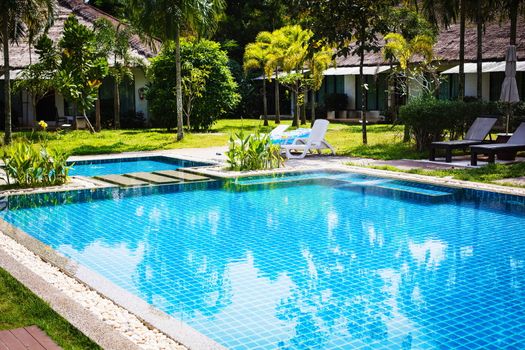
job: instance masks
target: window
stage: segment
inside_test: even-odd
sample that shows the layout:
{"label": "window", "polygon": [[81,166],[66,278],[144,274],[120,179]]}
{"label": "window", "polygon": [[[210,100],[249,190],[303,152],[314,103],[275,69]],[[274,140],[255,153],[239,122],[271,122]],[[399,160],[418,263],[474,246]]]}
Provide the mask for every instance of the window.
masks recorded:
{"label": "window", "polygon": [[439,96],[440,99],[449,100],[454,100],[458,98],[459,92],[459,74],[445,74],[442,78],[440,85]]}

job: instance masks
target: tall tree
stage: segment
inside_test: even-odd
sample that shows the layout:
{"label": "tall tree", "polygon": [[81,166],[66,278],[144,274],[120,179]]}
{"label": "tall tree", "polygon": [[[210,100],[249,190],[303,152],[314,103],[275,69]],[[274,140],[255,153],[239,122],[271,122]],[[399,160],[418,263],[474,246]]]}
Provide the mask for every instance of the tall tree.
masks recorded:
{"label": "tall tree", "polygon": [[398,4],[393,0],[327,0],[323,1],[311,0],[294,0],[295,6],[298,15],[311,30],[315,33],[316,39],[324,40],[338,48],[338,55],[357,54],[360,58],[360,71],[359,76],[362,98],[362,134],[363,144],[367,144],[366,115],[366,85],[364,81],[363,69],[366,52],[375,52],[380,50],[378,35],[387,32],[386,24],[387,10],[391,10],[391,6]]}
{"label": "tall tree", "polygon": [[140,66],[144,63],[131,55],[129,42],[132,35],[132,29],[128,26],[120,22],[116,27],[108,20],[104,18],[100,18],[95,23],[94,28],[97,33],[102,51],[110,58],[111,62],[109,70],[109,75],[114,79],[114,89],[113,93],[114,103],[114,125],[115,129],[120,129],[120,86],[122,82],[132,82],[133,77],[132,66]]}
{"label": "tall tree", "polygon": [[[306,30],[298,25],[290,25],[277,30],[283,35],[285,42],[284,47],[286,48],[283,56],[282,69],[289,74],[285,79],[287,84],[294,93],[294,100],[295,102],[293,126],[299,126],[300,122],[300,108],[304,103],[303,89],[307,86],[304,82],[304,73],[303,69],[306,63],[310,41],[313,36],[312,30]],[[306,123],[305,117],[303,120]]]}
{"label": "tall tree", "polygon": [[243,58],[244,49],[247,44],[255,41],[256,36],[263,31],[271,32],[285,25],[288,5],[286,1],[278,0],[267,0],[263,1],[257,0],[225,0],[226,4],[225,11],[225,15],[222,19],[213,38],[220,42],[234,42],[234,46],[229,51],[229,56],[238,62],[242,62]]}
{"label": "tall tree", "polygon": [[5,125],[4,144],[10,144],[12,137],[11,98],[10,65],[9,49],[10,43],[16,43],[28,34],[27,28],[29,28],[30,39],[33,40],[35,31],[30,28],[35,28],[34,23],[45,23],[50,24],[54,17],[54,0],[2,0],[0,3],[0,41],[2,44],[2,49],[4,61],[3,63],[5,110]]}
{"label": "tall tree", "polygon": [[267,102],[266,81],[268,77],[267,73],[268,65],[270,58],[269,44],[271,33],[267,32],[262,32],[257,35],[256,41],[254,43],[250,43],[246,46],[244,56],[244,63],[243,65],[245,72],[254,69],[260,69],[263,74],[262,79],[263,85],[262,89],[263,101],[263,110],[264,126],[268,126],[268,113]]}
{"label": "tall tree", "polygon": [[126,0],[131,14],[132,21],[148,35],[157,37],[164,41],[173,41],[175,44],[176,66],[176,87],[175,91],[177,104],[177,140],[183,140],[183,113],[181,63],[180,50],[180,39],[182,31],[194,32],[200,35],[210,35],[216,28],[217,23],[220,16],[223,12],[225,4],[223,0]]}
{"label": "tall tree", "polygon": [[510,21],[510,29],[509,38],[510,36],[509,45],[516,45],[517,31],[517,26],[518,18],[520,14],[525,15],[525,4],[523,0],[504,0],[499,2],[499,10],[504,20],[507,19]]}
{"label": "tall tree", "polygon": [[107,55],[105,51],[100,49],[96,33],[93,29],[87,27],[79,22],[75,15],[70,15],[65,22],[63,35],[58,44],[58,50],[60,53],[60,62],[57,73],[56,80],[57,88],[65,98],[73,103],[74,115],[79,111],[84,117],[92,132],[94,131],[87,117],[87,112],[91,110],[94,106],[95,102],[98,98],[98,91],[103,79],[108,73],[108,68]]}

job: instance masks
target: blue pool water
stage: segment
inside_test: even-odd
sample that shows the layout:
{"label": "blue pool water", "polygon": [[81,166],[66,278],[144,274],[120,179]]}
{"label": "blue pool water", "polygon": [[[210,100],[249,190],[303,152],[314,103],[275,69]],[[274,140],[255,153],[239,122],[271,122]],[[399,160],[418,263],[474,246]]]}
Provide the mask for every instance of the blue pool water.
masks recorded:
{"label": "blue pool water", "polygon": [[160,156],[154,156],[150,157],[128,158],[72,162],[73,166],[69,174],[72,176],[78,175],[83,176],[94,176],[114,174],[124,174],[136,172],[149,172],[165,170],[174,170],[179,168],[201,166],[206,164],[198,162]]}
{"label": "blue pool water", "polygon": [[232,184],[208,183],[187,191],[184,186],[172,187],[150,195],[125,194],[108,195],[109,199],[4,211],[3,218],[70,258],[99,273],[139,297],[231,349],[520,349],[525,343],[525,208],[521,199],[345,174],[297,177],[295,182],[287,182],[285,177],[274,179],[278,183],[264,183],[265,179],[249,179]]}

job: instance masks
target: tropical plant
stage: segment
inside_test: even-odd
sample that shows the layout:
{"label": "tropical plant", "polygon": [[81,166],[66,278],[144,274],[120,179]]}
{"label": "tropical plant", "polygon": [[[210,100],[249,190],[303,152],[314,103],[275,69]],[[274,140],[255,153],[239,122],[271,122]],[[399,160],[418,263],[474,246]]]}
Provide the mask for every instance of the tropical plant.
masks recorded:
{"label": "tropical plant", "polygon": [[229,145],[229,149],[226,153],[230,170],[239,171],[270,169],[281,167],[284,163],[284,160],[280,153],[280,146],[272,144],[269,134],[261,134],[258,130],[253,134],[245,135],[242,129],[240,132],[230,137]]}
{"label": "tropical plant", "polygon": [[[288,74],[281,78],[281,83],[289,88],[293,92],[295,104],[293,126],[299,126],[300,122],[300,109],[304,101],[304,95],[311,81],[305,76],[304,71],[309,52],[309,46],[313,35],[312,31],[305,29],[298,25],[291,25],[280,28],[275,35],[281,35],[284,41],[283,45],[284,51],[282,62],[282,69]],[[304,115],[303,117],[303,123],[307,123]]]}
{"label": "tropical plant", "polygon": [[129,42],[133,34],[132,28],[119,22],[116,28],[108,19],[102,18],[95,21],[94,27],[100,48],[99,51],[103,52],[112,59],[111,65],[109,68],[109,75],[114,79],[113,103],[114,125],[115,129],[120,129],[120,86],[122,82],[133,83],[133,77],[132,66],[143,66],[144,63],[139,59],[132,56],[130,50],[130,46]]}
{"label": "tropical plant", "polygon": [[187,61],[182,64],[183,75],[182,76],[183,111],[186,118],[186,125],[189,132],[190,128],[190,121],[194,103],[197,98],[202,98],[206,88],[206,83],[210,73],[210,67],[195,68],[191,62]]}
{"label": "tropical plant", "polygon": [[[385,36],[385,45],[383,49],[383,55],[387,58],[394,58],[399,64],[399,69],[394,72],[394,74],[402,74],[405,79],[404,90],[405,95],[409,98],[411,81],[417,83],[417,88],[428,94],[432,95],[435,89],[439,87],[438,83],[428,87],[426,78],[430,73],[436,82],[439,81],[431,64],[434,58],[433,47],[434,43],[434,39],[426,35],[417,35],[410,40],[406,40],[401,33],[390,33]],[[418,65],[410,66],[415,56],[423,59]]]}
{"label": "tropical plant", "polygon": [[[221,49],[218,43],[203,39],[199,40],[182,40],[180,47],[183,66],[190,69],[184,69],[182,78],[187,77],[187,81],[191,81],[192,70],[196,69],[200,70],[198,81],[205,78],[205,93],[192,96],[191,107],[191,129],[196,130],[208,130],[214,122],[235,108],[240,98],[237,86],[228,67],[228,59],[225,52]],[[154,126],[172,128],[174,123],[172,116],[177,108],[177,100],[173,91],[177,88],[172,78],[175,74],[176,66],[175,44],[165,45],[159,55],[153,59],[147,73],[150,82],[147,91],[148,104],[151,110],[150,119]]]}
{"label": "tropical plant", "polygon": [[3,162],[8,184],[20,187],[30,187],[60,185],[68,181],[68,174],[71,166],[67,164],[68,155],[60,151],[49,149],[42,145],[36,145],[26,141],[18,141],[10,145],[3,147],[1,151],[1,158]]}
{"label": "tropical plant", "polygon": [[311,120],[312,126],[314,122],[316,117],[315,112],[315,92],[321,88],[324,77],[323,73],[333,62],[333,51],[327,46],[322,46],[317,49],[318,45],[314,45],[310,44],[310,48],[313,46],[315,51],[310,51],[309,55],[307,59],[306,64],[309,70],[309,77],[311,78],[309,87],[311,91]]}
{"label": "tropical plant", "polygon": [[48,28],[54,19],[54,0],[2,0],[0,3],[0,41],[2,44],[2,48],[4,60],[3,64],[4,84],[5,131],[4,136],[4,144],[10,144],[12,137],[11,100],[10,63],[9,47],[10,43],[18,43],[23,37],[28,36],[28,40],[32,41],[37,33],[44,29]]}
{"label": "tropical plant", "polygon": [[258,34],[254,43],[250,43],[246,46],[244,54],[244,62],[243,66],[246,74],[249,70],[258,69],[262,70],[263,75],[262,78],[263,85],[262,89],[263,103],[263,112],[264,126],[268,126],[268,115],[267,100],[266,85],[268,65],[271,57],[270,47],[271,33],[267,32],[262,32]]}
{"label": "tropical plant", "polygon": [[63,35],[58,44],[58,49],[60,53],[60,62],[56,78],[56,86],[59,92],[69,101],[73,102],[73,108],[75,115],[78,109],[82,115],[87,119],[87,112],[93,108],[95,102],[98,98],[98,89],[102,83],[102,79],[108,74],[108,62],[104,50],[100,50],[99,44],[95,31],[80,23],[74,15],[70,15],[65,22]]}
{"label": "tropical plant", "polygon": [[170,41],[174,42],[175,48],[175,87],[177,127],[177,140],[182,140],[183,136],[183,118],[182,85],[181,52],[180,39],[182,31],[195,32],[201,35],[209,35],[216,29],[216,25],[219,18],[223,11],[225,5],[223,0],[126,0],[128,6],[130,11],[132,20],[136,26],[152,37],[157,37],[164,41],[164,45],[169,45]]}

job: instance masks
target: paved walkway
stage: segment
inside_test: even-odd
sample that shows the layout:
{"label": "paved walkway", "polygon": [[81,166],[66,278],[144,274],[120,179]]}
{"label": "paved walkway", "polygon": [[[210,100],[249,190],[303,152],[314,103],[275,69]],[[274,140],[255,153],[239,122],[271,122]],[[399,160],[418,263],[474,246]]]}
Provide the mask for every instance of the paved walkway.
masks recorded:
{"label": "paved walkway", "polygon": [[10,330],[0,331],[0,350],[58,350],[62,348],[57,345],[41,330],[36,326],[32,326]]}

